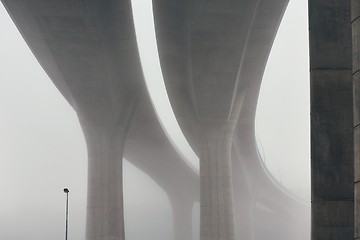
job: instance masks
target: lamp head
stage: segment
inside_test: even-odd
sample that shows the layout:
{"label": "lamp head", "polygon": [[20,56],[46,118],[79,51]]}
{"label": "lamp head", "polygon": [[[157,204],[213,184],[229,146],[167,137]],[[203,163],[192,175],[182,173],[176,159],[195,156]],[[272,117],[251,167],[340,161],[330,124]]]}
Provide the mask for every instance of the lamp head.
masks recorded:
{"label": "lamp head", "polygon": [[62,190],[66,193],[70,192],[69,191],[67,188],[65,188]]}

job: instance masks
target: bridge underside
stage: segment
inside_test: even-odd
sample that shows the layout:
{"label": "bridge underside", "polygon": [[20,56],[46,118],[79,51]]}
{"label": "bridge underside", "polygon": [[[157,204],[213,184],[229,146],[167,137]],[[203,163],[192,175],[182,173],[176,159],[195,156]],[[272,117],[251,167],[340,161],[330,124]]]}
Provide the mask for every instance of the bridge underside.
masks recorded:
{"label": "bridge underside", "polygon": [[[173,208],[176,240],[191,239],[191,210],[194,201],[201,201],[201,231],[203,240],[236,239],[261,239],[267,231],[258,227],[267,219],[276,219],[279,225],[295,218],[306,206],[294,199],[274,181],[264,167],[257,151],[254,132],[255,110],[263,73],[275,34],[288,0],[257,0],[197,2],[186,1],[154,1],[154,12],[161,64],[170,99],[178,120],[188,140],[200,157],[200,173],[188,167],[171,145],[157,120],[144,85],[133,25],[130,2],[122,0],[87,1],[75,0],[54,1],[44,0],[2,0],[34,54],[51,79],[78,115],[86,139],[89,155],[87,230],[87,240],[124,239],[124,230],[122,196],[122,158],[124,157],[148,174],[167,192]],[[300,229],[287,231],[283,229],[277,239],[284,239]],[[216,144],[219,139],[225,144]],[[251,210],[244,214],[244,209]]]}

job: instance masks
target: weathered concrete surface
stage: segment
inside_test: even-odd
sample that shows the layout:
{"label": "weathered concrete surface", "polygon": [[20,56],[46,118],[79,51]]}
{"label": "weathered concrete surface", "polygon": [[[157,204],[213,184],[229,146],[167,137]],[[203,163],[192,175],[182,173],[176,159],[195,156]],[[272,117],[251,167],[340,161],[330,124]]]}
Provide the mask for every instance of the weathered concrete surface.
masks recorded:
{"label": "weathered concrete surface", "polygon": [[354,180],[355,184],[354,188],[355,206],[355,239],[360,239],[360,153],[360,101],[360,50],[360,1],[356,0],[352,0],[352,9],[351,13],[352,27],[353,67],[353,90],[354,104],[353,108],[354,118],[354,175],[355,173]]}
{"label": "weathered concrete surface", "polygon": [[311,103],[311,131],[312,185],[312,240],[322,239],[349,240],[354,238],[353,175],[353,140],[352,71],[352,59],[350,13],[350,0],[309,0],[310,55]]}
{"label": "weathered concrete surface", "polygon": [[35,0],[31,1],[19,0],[2,0],[5,6],[28,44],[42,66],[55,84],[75,110],[79,118],[86,140],[89,158],[86,239],[91,240],[117,240],[124,239],[124,229],[122,185],[122,170],[123,148],[131,117],[134,110],[139,92],[142,88],[142,76],[135,36],[130,2],[126,0],[84,1],[78,0],[65,0],[61,1],[47,0]]}

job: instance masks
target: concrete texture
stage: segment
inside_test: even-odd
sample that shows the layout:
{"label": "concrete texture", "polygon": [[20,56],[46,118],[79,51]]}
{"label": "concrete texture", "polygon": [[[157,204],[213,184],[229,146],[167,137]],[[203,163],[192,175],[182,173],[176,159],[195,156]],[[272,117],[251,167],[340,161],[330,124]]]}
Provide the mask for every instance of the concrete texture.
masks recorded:
{"label": "concrete texture", "polygon": [[354,174],[353,159],[353,129],[352,70],[352,62],[350,0],[309,0],[310,55],[311,103],[311,134],[312,200],[312,240],[324,239],[345,240],[354,238],[354,202],[353,178]]}
{"label": "concrete texture", "polygon": [[359,19],[360,15],[360,1],[356,0],[351,0],[351,10],[352,32],[353,65],[352,69],[353,73],[353,87],[354,107],[353,105],[354,121],[354,174],[355,174],[354,178],[355,186],[354,184],[355,212],[355,239],[360,239],[360,181],[360,129],[360,91],[359,87],[360,79],[360,29],[360,23]]}

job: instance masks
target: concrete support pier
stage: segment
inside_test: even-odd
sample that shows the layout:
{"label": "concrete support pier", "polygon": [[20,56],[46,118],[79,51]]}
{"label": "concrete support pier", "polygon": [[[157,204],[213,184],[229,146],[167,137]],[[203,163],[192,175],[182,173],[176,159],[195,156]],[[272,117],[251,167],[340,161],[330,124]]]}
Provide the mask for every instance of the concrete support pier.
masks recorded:
{"label": "concrete support pier", "polygon": [[187,164],[172,145],[157,118],[149,97],[144,91],[137,104],[131,123],[127,137],[124,154],[124,158],[132,163],[136,167],[144,172],[156,182],[167,194],[172,209],[174,240],[192,240],[192,208],[195,201],[199,202],[199,173]]}
{"label": "concrete support pier", "polygon": [[169,199],[171,206],[172,211],[173,223],[174,240],[191,240],[193,239],[192,232],[192,212],[194,201],[193,202],[191,198],[185,196],[181,196],[174,194],[168,194]]}
{"label": "concrete support pier", "polygon": [[310,57],[311,105],[311,143],[312,209],[312,240],[349,240],[354,238],[354,231],[353,162],[353,120],[352,79],[352,62],[350,0],[309,0]]}
{"label": "concrete support pier", "polygon": [[249,24],[254,13],[255,2],[241,1],[228,1],[224,3],[220,1],[203,2],[199,1],[169,1],[153,0],[155,27],[161,65],[165,83],[173,109],[184,134],[200,158],[200,240],[235,240],[235,223],[233,207],[233,193],[231,163],[231,151],[232,135],[238,115],[238,110],[241,104],[238,97],[237,78],[241,61],[241,56]]}
{"label": "concrete support pier", "polygon": [[355,210],[355,239],[360,239],[360,0],[352,0],[352,14],[351,18],[352,26],[353,48],[353,81],[354,112],[354,159],[354,178],[355,186],[354,184]]}
{"label": "concrete support pier", "polygon": [[200,233],[201,239],[215,240],[222,239],[235,239],[235,222],[233,196],[231,157],[232,136],[233,128],[230,123],[221,125],[215,124],[203,124],[197,128],[200,146],[200,184],[201,188],[200,199]]}
{"label": "concrete support pier", "polygon": [[88,152],[88,177],[86,231],[86,240],[119,240],[125,239],[124,226],[123,203],[123,181],[122,176],[123,150],[126,137],[126,128],[119,126],[93,126],[89,127],[83,127],[83,131],[85,136]]}

